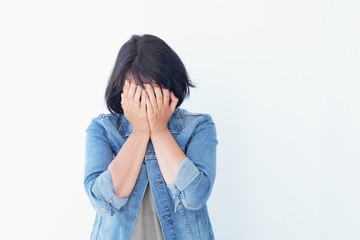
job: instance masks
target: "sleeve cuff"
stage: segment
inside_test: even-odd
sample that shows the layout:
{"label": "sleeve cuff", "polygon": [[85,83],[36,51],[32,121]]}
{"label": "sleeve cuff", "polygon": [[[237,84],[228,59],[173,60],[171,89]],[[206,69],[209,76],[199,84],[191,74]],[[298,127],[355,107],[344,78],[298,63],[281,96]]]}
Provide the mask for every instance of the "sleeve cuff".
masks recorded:
{"label": "sleeve cuff", "polygon": [[[178,172],[175,180],[173,184],[169,185],[168,186],[172,192],[175,195],[178,191],[182,191],[191,184],[194,179],[200,174],[199,170],[191,160],[186,156],[180,164]],[[177,189],[174,188],[176,187]]]}
{"label": "sleeve cuff", "polygon": [[108,168],[104,171],[104,172],[99,175],[95,181],[94,185],[92,190],[94,194],[101,197],[109,204],[114,208],[118,210],[128,202],[129,196],[125,198],[121,198],[116,195],[115,190],[113,186],[111,175]]}

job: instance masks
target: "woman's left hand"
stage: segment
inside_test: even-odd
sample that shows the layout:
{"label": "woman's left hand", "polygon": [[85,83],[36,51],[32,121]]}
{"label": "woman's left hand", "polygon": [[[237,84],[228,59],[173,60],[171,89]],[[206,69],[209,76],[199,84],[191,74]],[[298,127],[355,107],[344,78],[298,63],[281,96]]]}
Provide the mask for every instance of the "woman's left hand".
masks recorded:
{"label": "woman's left hand", "polygon": [[[178,98],[173,94],[173,92],[168,89],[161,89],[158,85],[153,88],[148,84],[146,84],[146,101],[147,115],[151,134],[161,132],[168,129],[167,126],[168,122],[172,115],[178,102]],[[171,98],[171,102],[169,102]]]}

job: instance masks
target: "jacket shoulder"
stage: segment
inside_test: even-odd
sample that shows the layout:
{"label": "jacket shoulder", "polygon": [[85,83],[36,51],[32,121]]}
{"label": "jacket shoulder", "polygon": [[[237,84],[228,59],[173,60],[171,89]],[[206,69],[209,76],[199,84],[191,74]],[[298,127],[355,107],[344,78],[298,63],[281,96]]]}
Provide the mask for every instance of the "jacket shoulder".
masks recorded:
{"label": "jacket shoulder", "polygon": [[193,112],[189,111],[185,109],[180,109],[179,114],[181,118],[190,118],[196,120],[204,120],[202,121],[208,120],[212,121],[212,117],[209,113]]}
{"label": "jacket shoulder", "polygon": [[210,122],[214,124],[212,117],[209,113],[193,112],[189,111],[185,109],[180,109],[179,114],[181,119],[185,126],[188,125],[194,125],[198,126],[203,123],[208,122]]}
{"label": "jacket shoulder", "polygon": [[207,113],[193,112],[189,111],[186,109],[180,109],[179,113],[181,117],[191,116],[195,117],[197,116],[201,118],[202,116],[202,118],[204,117],[211,116]]}
{"label": "jacket shoulder", "polygon": [[90,122],[87,127],[86,130],[86,131],[90,129],[91,128],[104,128],[104,120],[106,124],[109,122],[116,124],[116,123],[118,120],[117,116],[115,116],[110,113],[99,113],[99,114],[91,118]]}

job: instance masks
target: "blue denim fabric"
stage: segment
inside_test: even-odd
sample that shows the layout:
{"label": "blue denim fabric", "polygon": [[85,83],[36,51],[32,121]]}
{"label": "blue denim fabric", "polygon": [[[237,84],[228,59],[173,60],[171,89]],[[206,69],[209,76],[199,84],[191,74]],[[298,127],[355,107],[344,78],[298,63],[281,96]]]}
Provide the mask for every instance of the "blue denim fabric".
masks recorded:
{"label": "blue denim fabric", "polygon": [[181,163],[175,182],[171,185],[166,184],[161,174],[154,149],[150,138],[137,181],[130,195],[125,198],[118,197],[115,192],[108,166],[117,154],[131,132],[131,125],[123,114],[115,116],[108,114],[101,114],[93,118],[86,130],[84,181],[84,188],[92,206],[96,210],[96,214],[90,238],[92,240],[111,240],[130,239],[146,187],[149,181],[162,231],[165,240],[176,239],[180,240],[215,239],[206,203],[211,193],[215,179],[216,171],[216,148],[218,143],[216,133],[216,128],[211,116],[203,113],[192,113],[179,107],[174,112],[168,123],[169,130],[186,156]]}

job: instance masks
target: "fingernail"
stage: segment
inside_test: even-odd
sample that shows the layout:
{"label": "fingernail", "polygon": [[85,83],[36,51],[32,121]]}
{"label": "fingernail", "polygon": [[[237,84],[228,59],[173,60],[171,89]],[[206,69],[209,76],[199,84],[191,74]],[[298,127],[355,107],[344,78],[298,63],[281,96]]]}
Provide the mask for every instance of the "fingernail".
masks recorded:
{"label": "fingernail", "polygon": [[129,80],[125,80],[125,84],[129,84]]}
{"label": "fingernail", "polygon": [[148,84],[144,85],[147,87],[145,88],[150,88],[152,87]]}
{"label": "fingernail", "polygon": [[142,94],[145,94],[145,90],[142,90]]}

